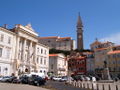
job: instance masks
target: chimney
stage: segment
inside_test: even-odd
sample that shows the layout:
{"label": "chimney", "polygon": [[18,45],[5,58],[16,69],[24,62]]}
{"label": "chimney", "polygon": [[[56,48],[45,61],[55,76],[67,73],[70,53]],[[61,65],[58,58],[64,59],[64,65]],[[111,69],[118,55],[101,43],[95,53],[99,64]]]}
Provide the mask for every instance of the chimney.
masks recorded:
{"label": "chimney", "polygon": [[7,24],[4,24],[3,27],[6,28],[7,28]]}

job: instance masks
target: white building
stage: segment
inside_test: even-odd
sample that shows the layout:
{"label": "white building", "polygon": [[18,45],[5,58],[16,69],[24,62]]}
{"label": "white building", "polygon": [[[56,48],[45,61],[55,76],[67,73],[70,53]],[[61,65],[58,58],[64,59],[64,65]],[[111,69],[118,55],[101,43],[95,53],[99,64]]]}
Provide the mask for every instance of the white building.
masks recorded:
{"label": "white building", "polygon": [[15,38],[15,34],[12,32],[2,27],[0,27],[0,75],[4,76],[5,75],[9,75],[13,72],[13,68],[12,70],[13,66],[14,58],[13,54],[15,54],[15,45],[16,41]]}
{"label": "white building", "polygon": [[53,75],[60,76],[66,76],[68,73],[68,62],[63,54],[49,54],[49,72],[53,73]]}
{"label": "white building", "polygon": [[[37,55],[41,55],[41,56],[44,54],[40,54],[37,50],[38,47],[45,49],[46,49],[47,54],[44,55],[45,58],[46,56],[46,65],[45,70],[48,65],[49,60],[48,56],[49,48],[45,46],[38,43],[38,35],[32,28],[30,24],[23,26],[19,24],[17,24],[13,29],[9,30],[6,29],[1,27],[0,30],[1,33],[0,34],[1,35],[0,38],[1,42],[0,43],[0,51],[1,55],[0,60],[0,71],[1,75],[11,75],[13,72],[16,76],[17,75],[25,73],[35,72],[39,72],[39,71],[41,67],[38,65],[37,60]],[[48,70],[46,70],[45,72],[46,74]],[[10,56],[7,55],[10,54]]]}
{"label": "white building", "polygon": [[49,69],[49,48],[46,46],[41,44],[37,44],[37,49],[36,47],[37,55],[37,69],[39,73],[44,73],[46,76]]}

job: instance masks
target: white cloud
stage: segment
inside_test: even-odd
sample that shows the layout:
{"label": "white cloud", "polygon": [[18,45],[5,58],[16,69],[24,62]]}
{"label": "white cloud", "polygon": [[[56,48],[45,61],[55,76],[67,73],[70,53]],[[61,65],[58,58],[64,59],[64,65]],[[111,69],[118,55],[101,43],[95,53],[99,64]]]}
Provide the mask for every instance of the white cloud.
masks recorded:
{"label": "white cloud", "polygon": [[102,41],[110,41],[116,44],[120,44],[120,33],[117,33],[110,35],[99,40]]}

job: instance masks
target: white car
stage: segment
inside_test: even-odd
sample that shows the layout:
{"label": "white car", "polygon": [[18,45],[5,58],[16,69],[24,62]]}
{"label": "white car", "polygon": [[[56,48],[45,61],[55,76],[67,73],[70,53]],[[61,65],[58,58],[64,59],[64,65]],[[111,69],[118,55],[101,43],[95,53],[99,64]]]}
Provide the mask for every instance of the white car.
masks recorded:
{"label": "white car", "polygon": [[59,81],[63,78],[59,77],[53,77],[53,80],[55,81]]}
{"label": "white car", "polygon": [[92,81],[95,82],[96,80],[96,78],[94,77],[92,77]]}

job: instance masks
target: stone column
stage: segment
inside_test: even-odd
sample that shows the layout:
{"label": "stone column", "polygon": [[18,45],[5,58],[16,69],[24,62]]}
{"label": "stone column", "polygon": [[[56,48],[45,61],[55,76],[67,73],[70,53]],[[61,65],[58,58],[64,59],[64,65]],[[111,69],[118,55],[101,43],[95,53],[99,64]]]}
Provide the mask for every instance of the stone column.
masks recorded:
{"label": "stone column", "polygon": [[26,46],[26,39],[24,39],[22,50],[22,55],[21,53],[22,57],[21,59],[23,66],[22,64],[22,69],[25,74],[25,68],[26,70],[25,66],[26,58],[25,58]]}
{"label": "stone column", "polygon": [[17,37],[16,48],[15,59],[17,59],[18,60],[19,48],[20,37]]}
{"label": "stone column", "polygon": [[27,61],[24,59],[26,59],[25,57],[26,47],[26,39],[24,39],[24,42],[22,52],[23,57],[22,60],[23,62]]}
{"label": "stone column", "polygon": [[[37,57],[36,46],[37,45],[36,42],[33,48],[33,60],[35,64],[36,65],[36,60]],[[36,71],[35,69],[36,72],[37,70],[36,66],[35,66]]]}
{"label": "stone column", "polygon": [[32,60],[32,41],[30,41],[29,50],[28,49],[29,55],[28,57],[29,61],[29,70],[31,73],[32,66],[31,68]]}
{"label": "stone column", "polygon": [[19,50],[19,46],[20,38],[21,37],[17,36],[16,41],[16,46],[15,50],[16,48],[15,53],[15,72],[14,70],[15,76],[18,76],[18,72],[19,64],[18,58]]}

